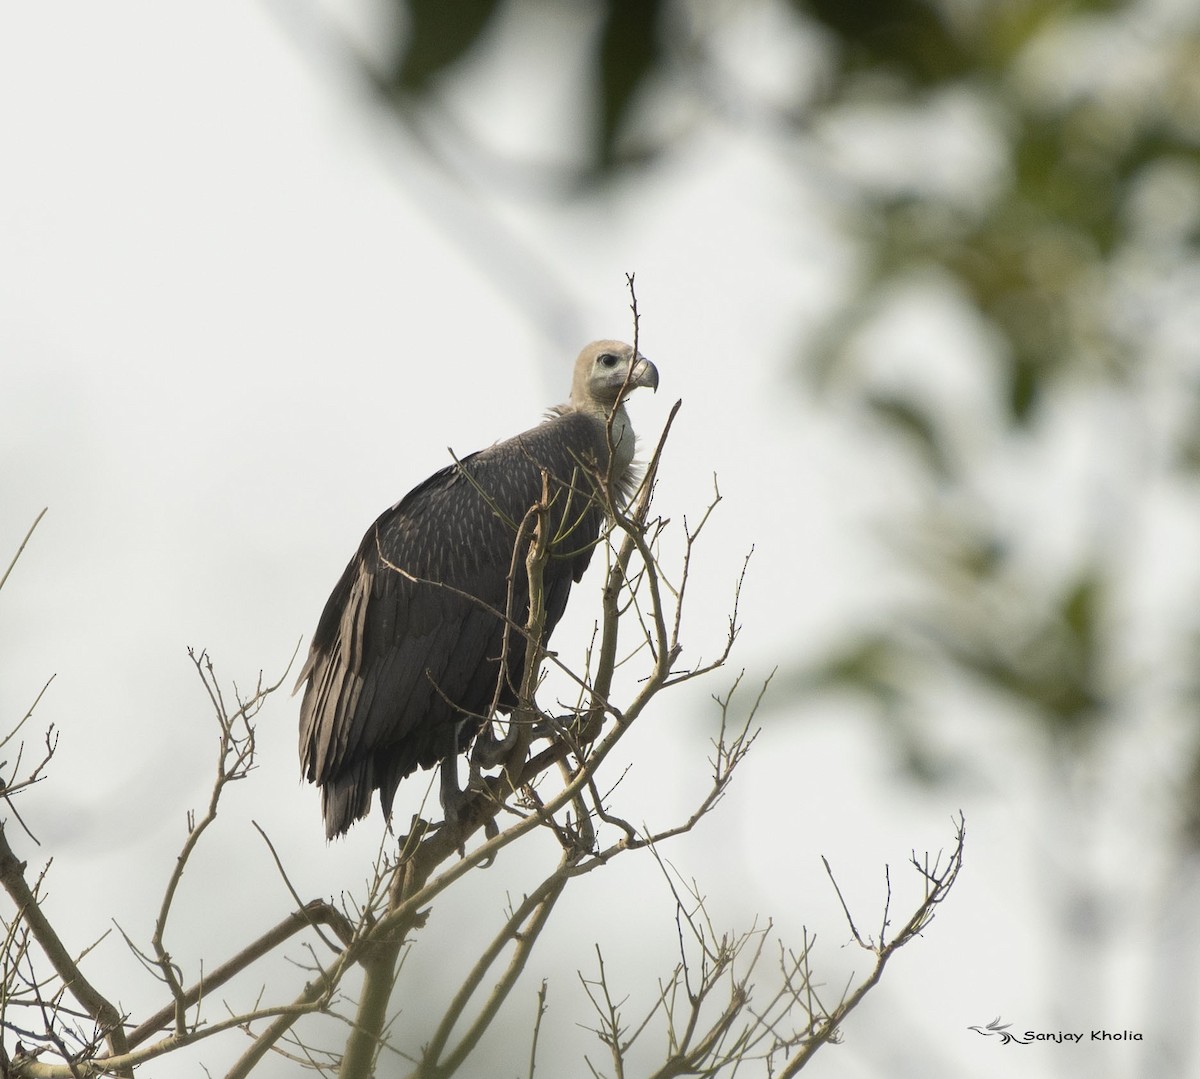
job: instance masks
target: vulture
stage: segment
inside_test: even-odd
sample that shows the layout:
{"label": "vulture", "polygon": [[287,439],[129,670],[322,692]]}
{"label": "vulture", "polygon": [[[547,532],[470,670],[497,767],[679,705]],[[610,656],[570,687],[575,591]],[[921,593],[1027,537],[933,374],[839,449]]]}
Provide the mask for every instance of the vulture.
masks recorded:
{"label": "vulture", "polygon": [[421,483],[373,522],[322,610],[296,689],[304,685],[299,721],[299,750],[303,777],[320,788],[327,837],[336,838],[369,813],[374,791],[387,820],[398,784],[417,769],[443,762],[443,806],[458,789],[456,759],[495,712],[508,713],[516,706],[524,667],[527,640],[507,620],[524,627],[529,612],[524,550],[513,553],[521,520],[542,498],[544,476],[549,496],[549,552],[543,571],[546,638],[563,615],[571,585],[581,579],[603,530],[605,513],[597,479],[612,475],[614,498],[627,500],[636,484],[633,434],[623,400],[634,387],[658,388],[657,368],[627,344],[605,339],[586,346],[575,361],[569,400],[528,431],[456,460]]}

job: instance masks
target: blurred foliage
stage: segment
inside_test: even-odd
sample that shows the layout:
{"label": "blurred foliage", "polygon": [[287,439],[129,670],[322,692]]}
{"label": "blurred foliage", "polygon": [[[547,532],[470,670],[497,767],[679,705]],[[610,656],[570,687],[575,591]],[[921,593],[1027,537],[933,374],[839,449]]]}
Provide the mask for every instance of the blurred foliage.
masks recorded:
{"label": "blurred foliage", "polygon": [[391,88],[417,94],[427,90],[432,79],[441,72],[461,60],[484,33],[500,5],[498,0],[458,0],[449,4],[436,0],[407,0],[403,5],[407,30],[396,61],[385,80]]}
{"label": "blurred foliage", "polygon": [[601,170],[614,168],[620,161],[616,151],[620,140],[629,123],[638,94],[663,60],[663,49],[658,30],[663,5],[662,0],[611,0],[606,4],[598,48],[599,92],[596,97],[600,104],[600,119],[596,139],[596,160]]}
{"label": "blurred foliage", "polygon": [[[1096,535],[1071,565],[1039,573],[1019,554],[1040,522],[1016,518],[983,495],[985,460],[964,450],[954,434],[962,420],[944,400],[909,386],[881,385],[855,363],[860,333],[878,316],[878,299],[915,278],[942,281],[981,328],[990,384],[997,385],[995,455],[1028,450],[1054,421],[1054,402],[1088,388],[1123,397],[1134,414],[1154,407],[1142,396],[1161,353],[1162,301],[1200,273],[1200,12],[1183,0],[863,0],[850,4],[827,0],[595,0],[574,9],[591,58],[577,73],[594,108],[579,177],[618,184],[631,168],[676,152],[698,125],[646,129],[645,121],[668,94],[687,98],[695,115],[766,118],[783,162],[806,169],[830,156],[827,127],[853,113],[870,112],[883,138],[903,141],[910,126],[888,131],[893,118],[931,123],[946,100],[970,101],[996,160],[983,181],[951,188],[913,175],[911,163],[882,176],[860,175],[843,162],[828,166],[859,268],[848,295],[815,344],[807,343],[802,373],[814,393],[834,393],[922,475],[930,496],[895,540],[897,560],[919,585],[920,600],[888,610],[820,661],[791,673],[795,692],[856,691],[876,700],[907,742],[903,755],[921,780],[945,777],[912,717],[929,681],[952,675],[993,693],[1049,740],[1085,753],[1109,728],[1118,705],[1119,621],[1116,601],[1126,568],[1108,535]],[[384,76],[397,109],[433,109],[441,83],[514,11],[534,33],[540,0],[481,0],[445,5],[429,0],[390,0],[398,9],[395,63]],[[820,44],[815,71],[796,71],[794,91],[773,97],[755,90],[744,60],[730,63],[721,48],[730,29],[766,14],[793,36]],[[1200,469],[1200,370],[1166,373],[1189,402],[1183,421],[1155,426],[1165,468],[1186,484]],[[1112,494],[1116,517],[1131,514],[1143,490],[1135,480]],[[1195,641],[1184,662],[1200,667]]]}
{"label": "blurred foliage", "polygon": [[[827,74],[816,93],[800,94],[787,118],[802,140],[817,120],[863,100],[922,108],[949,91],[964,91],[985,103],[1006,145],[1006,161],[983,205],[951,202],[935,191],[862,189],[863,252],[868,264],[848,312],[865,312],[863,297],[920,266],[940,266],[1000,337],[1009,415],[1016,425],[1031,423],[1049,386],[1083,369],[1118,378],[1136,364],[1136,343],[1114,327],[1106,278],[1137,224],[1129,204],[1149,170],[1167,160],[1200,166],[1200,29],[1195,18],[1181,20],[1180,32],[1154,42],[1145,0],[1018,0],[997,4],[950,0],[876,0],[847,4],[831,0],[778,0],[794,19],[796,32],[819,35],[830,44]],[[589,158],[580,168],[594,178],[619,179],[623,169],[671,150],[673,134],[631,153],[632,134],[642,116],[654,110],[656,86],[703,88],[721,80],[713,43],[743,12],[770,6],[750,0],[726,0],[706,12],[692,0],[596,0],[578,7],[581,34],[589,35],[592,62],[577,73],[595,107]],[[494,26],[518,8],[535,27],[538,0],[386,0],[398,8],[390,68],[371,74],[396,95],[397,108],[413,108],[486,41]],[[1156,45],[1160,52],[1124,83],[1085,71],[1097,59],[1086,44],[1105,33],[1117,39],[1136,30],[1143,50]],[[1032,59],[1048,49],[1061,52],[1062,77],[1030,72]],[[1196,254],[1200,221],[1183,241]],[[824,362],[836,362],[835,336]],[[853,328],[844,320],[835,323],[840,336]]]}
{"label": "blurred foliage", "polygon": [[792,6],[800,16],[811,19],[833,34],[839,53],[835,95],[846,93],[850,82],[865,73],[874,75],[882,71],[902,78],[909,87],[931,86],[966,75],[974,70],[979,58],[963,47],[939,5],[918,0],[871,0],[867,2],[845,3],[838,0],[792,0]]}
{"label": "blurred foliage", "polygon": [[[962,90],[985,102],[1007,143],[1005,173],[984,205],[953,205],[938,193],[878,192],[865,203],[874,228],[867,245],[872,268],[862,283],[866,293],[919,266],[934,265],[946,271],[1003,342],[998,359],[1005,366],[1008,414],[1017,425],[1030,423],[1055,380],[1089,369],[1106,377],[1121,377],[1137,362],[1136,347],[1114,324],[1109,276],[1119,255],[1131,241],[1136,218],[1127,205],[1150,167],[1169,159],[1199,165],[1200,29],[1192,18],[1190,34],[1162,44],[1163,54],[1130,85],[1106,81],[1102,72],[1089,78],[1075,66],[1090,62],[1086,44],[1103,32],[1115,36],[1134,31],[1142,3],[1033,2],[976,5],[921,3],[846,5],[796,2],[845,39],[832,97],[821,106],[836,110],[841,98],[856,96],[868,79],[887,74],[889,98],[919,105],[950,89]],[[1053,35],[1060,39],[1062,74],[1057,79],[1028,69]],[[1196,232],[1185,239],[1196,254]]]}
{"label": "blurred foliage", "polygon": [[[664,0],[609,0],[592,6],[601,13],[594,30],[594,64],[580,75],[590,82],[587,98],[597,104],[597,121],[592,139],[593,160],[588,167],[594,177],[601,177],[632,163],[628,155],[623,157],[617,152],[633,120],[634,107],[645,86],[666,62],[662,32]],[[436,87],[437,76],[447,75],[483,41],[494,24],[504,17],[505,9],[517,7],[521,0],[457,0],[453,4],[434,0],[393,0],[400,17],[396,22],[405,29],[391,51],[395,58],[386,72],[370,71],[371,80],[381,83],[399,108],[404,109]]]}
{"label": "blurred foliage", "polygon": [[[1003,393],[998,454],[1028,453],[1056,420],[1048,406],[1088,390],[1118,395],[1133,415],[1155,407],[1144,394],[1164,351],[1144,332],[1163,319],[1135,284],[1136,267],[1200,268],[1200,216],[1182,214],[1172,235],[1146,237],[1139,202],[1157,169],[1177,169],[1200,192],[1200,18],[1196,11],[1115,0],[1096,3],[1037,0],[1000,4],[921,3],[842,5],[794,0],[794,9],[834,32],[839,42],[837,71],[819,108],[834,113],[846,102],[874,94],[885,76],[889,101],[921,109],[954,91],[982,104],[1003,151],[986,190],[966,199],[904,181],[861,190],[863,271],[855,294],[832,322],[810,371],[819,387],[848,389],[874,425],[916,452],[914,459],[936,487],[903,538],[899,561],[922,585],[916,607],[889,613],[800,678],[866,693],[891,717],[908,717],[929,681],[962,676],[1008,702],[1012,712],[1076,755],[1096,749],[1120,705],[1124,626],[1116,612],[1129,566],[1114,537],[1098,532],[1056,576],[1034,570],[1014,550],[1036,533],[1037,520],[1014,520],[980,494],[984,461],[956,449],[947,433],[956,418],[927,395],[881,390],[855,370],[855,334],[875,315],[871,298],[921,272],[947,282],[986,328]],[[1171,441],[1162,462],[1194,469],[1197,423],[1192,420],[1156,431]],[[1136,515],[1143,485],[1107,490],[1118,518]],[[1196,702],[1176,700],[1175,707],[1194,724]],[[846,679],[866,653],[873,661],[861,678]],[[1190,383],[1193,399],[1198,370],[1166,372]],[[1182,657],[1184,665],[1200,658],[1195,648]],[[913,773],[926,779],[940,770],[924,768]]]}

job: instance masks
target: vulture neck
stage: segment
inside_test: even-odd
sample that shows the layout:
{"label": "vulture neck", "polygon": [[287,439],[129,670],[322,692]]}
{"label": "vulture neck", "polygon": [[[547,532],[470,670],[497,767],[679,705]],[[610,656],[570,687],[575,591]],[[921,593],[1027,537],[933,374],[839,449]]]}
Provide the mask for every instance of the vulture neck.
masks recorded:
{"label": "vulture neck", "polygon": [[613,450],[612,476],[618,490],[624,493],[633,475],[632,469],[634,458],[636,438],[623,402],[612,411],[612,405],[590,399],[581,406],[571,402],[554,410],[559,416],[575,412],[589,416],[606,432],[610,413],[612,417],[611,430],[611,443]]}
{"label": "vulture neck", "polygon": [[[612,416],[611,435],[611,444],[613,448],[613,477],[618,486],[623,488],[632,466],[635,448],[635,435],[623,403],[617,406]],[[608,423],[608,414],[606,410],[601,417],[604,424]]]}

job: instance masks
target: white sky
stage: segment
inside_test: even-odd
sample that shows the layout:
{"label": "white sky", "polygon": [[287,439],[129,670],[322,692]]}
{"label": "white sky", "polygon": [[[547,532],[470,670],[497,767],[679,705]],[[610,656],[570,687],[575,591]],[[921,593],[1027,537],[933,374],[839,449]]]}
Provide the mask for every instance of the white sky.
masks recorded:
{"label": "white sky", "polygon": [[[725,498],[701,557],[687,655],[714,652],[742,555],[755,546],[731,669],[661,708],[631,737],[630,805],[661,824],[702,790],[715,694],[746,666],[745,698],[775,664],[787,666],[869,605],[881,583],[870,534],[898,479],[853,449],[858,433],[807,403],[792,377],[793,348],[851,270],[819,181],[799,189],[757,133],[712,126],[672,161],[608,197],[563,207],[448,191],[404,139],[361,117],[355,97],[257,5],[124,3],[0,6],[0,560],[5,564],[41,507],[50,510],[0,598],[0,717],[19,718],[50,674],[57,676],[34,720],[55,725],[62,739],[50,778],[20,803],[43,848],[10,827],[11,841],[32,865],[52,856],[51,907],[78,948],[116,922],[144,941],[188,811],[206,799],[214,730],[185,649],[207,648],[224,680],[280,674],[372,518],[445,460],[528,426],[564,394],[573,352],[592,336],[630,336],[623,273],[637,271],[643,346],[663,377],[658,397],[633,400],[634,425],[648,438],[678,396],[685,401],[664,470],[660,511],[676,520],[701,513],[716,472]],[[1118,992],[1084,1015],[1055,1000],[1027,914],[1039,897],[1028,854],[1058,865],[1063,855],[1019,790],[919,796],[895,780],[887,748],[854,710],[826,705],[793,724],[780,708],[719,812],[669,856],[712,897],[716,919],[744,926],[762,911],[794,948],[806,923],[827,947],[815,960],[835,985],[855,961],[818,856],[827,854],[865,921],[880,909],[884,862],[911,900],[907,852],[949,846],[955,811],[968,814],[968,871],[926,938],[904,951],[838,1046],[821,1051],[812,1075],[1005,1075],[1011,1059],[966,1029],[1000,1012],[1026,1030],[1129,1026],[1129,993]],[[238,789],[186,880],[175,951],[190,964],[218,962],[290,906],[248,818],[266,826],[305,897],[357,889],[380,833],[377,817],[331,848],[323,843],[316,793],[297,782],[294,700],[280,693],[261,716],[261,770]],[[631,989],[673,962],[670,898],[646,858],[588,880],[533,961],[519,1016],[530,1015],[536,981],[551,976],[549,1062],[579,1061],[577,968],[590,966],[595,938]],[[162,997],[112,939],[96,953],[94,979],[138,1014]],[[497,866],[470,897],[437,912],[456,940],[462,924],[488,925],[522,875]],[[594,575],[580,586],[555,646],[567,655],[599,607]],[[1120,1074],[1134,1049],[1077,1050],[1070,1067]],[[941,390],[977,403],[988,387],[946,358]],[[1024,1049],[1023,1075],[1060,1074],[1062,1047]],[[944,321],[931,361],[953,356],[974,331]],[[438,970],[437,918],[413,965]],[[215,1073],[241,1046],[233,1043],[200,1053]],[[503,118],[519,113],[520,87],[494,105]],[[397,805],[401,820],[422,792],[405,788]],[[200,1074],[193,1060],[152,1074]]]}

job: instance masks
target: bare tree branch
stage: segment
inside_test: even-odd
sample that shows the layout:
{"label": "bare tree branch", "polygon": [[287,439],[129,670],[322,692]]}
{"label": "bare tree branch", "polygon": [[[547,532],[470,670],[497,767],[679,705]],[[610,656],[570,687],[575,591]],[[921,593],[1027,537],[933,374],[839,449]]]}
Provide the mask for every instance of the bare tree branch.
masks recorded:
{"label": "bare tree branch", "polygon": [[[38,896],[29,886],[24,876],[25,864],[17,858],[8,841],[4,824],[0,821],[0,882],[16,907],[17,917],[27,925],[61,981],[97,1025],[108,1045],[111,1053],[118,1056],[127,1052],[128,1046],[122,1025],[123,1017],[116,1007],[86,978],[42,910]],[[131,1069],[119,1066],[110,1070],[119,1075],[132,1075]]]}

